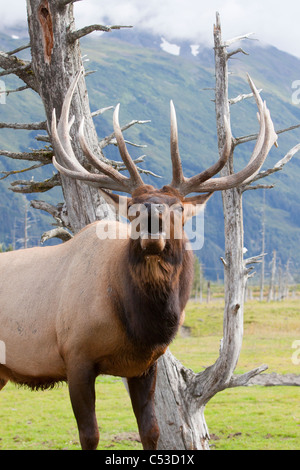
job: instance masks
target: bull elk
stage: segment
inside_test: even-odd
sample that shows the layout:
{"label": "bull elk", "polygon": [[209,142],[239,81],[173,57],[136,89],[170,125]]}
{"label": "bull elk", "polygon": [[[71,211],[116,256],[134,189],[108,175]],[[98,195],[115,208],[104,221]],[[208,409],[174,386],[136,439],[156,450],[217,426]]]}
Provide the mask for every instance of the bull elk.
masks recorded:
{"label": "bull elk", "polygon": [[[0,338],[6,348],[6,364],[0,364],[0,390],[9,381],[35,389],[45,389],[60,381],[68,382],[71,403],[77,422],[82,449],[97,449],[99,434],[95,411],[95,379],[100,374],[109,374],[126,378],[132,403],[144,449],[156,449],[159,432],[154,410],[154,400],[157,360],[164,353],[183,321],[184,309],[190,294],[193,268],[193,255],[187,246],[187,237],[174,237],[176,225],[181,225],[203,207],[213,192],[237,187],[260,169],[271,147],[277,138],[269,112],[250,78],[249,82],[256,100],[259,112],[260,131],[251,159],[245,168],[231,176],[212,178],[226,165],[232,149],[232,137],[229,125],[225,119],[226,139],[223,153],[215,164],[201,173],[188,178],[183,174],[179,150],[175,109],[171,101],[171,153],[173,176],[171,184],[158,189],[144,183],[128,152],[119,123],[119,104],[115,109],[113,119],[114,130],[121,157],[129,173],[128,178],[97,158],[88,147],[85,139],[83,120],[80,126],[78,136],[84,155],[98,172],[92,173],[86,170],[75,157],[71,144],[69,114],[71,100],[81,73],[79,72],[66,94],[58,126],[54,109],[51,127],[52,140],[56,156],[53,160],[54,165],[63,174],[98,187],[108,202],[117,208],[121,202],[129,210],[134,205],[139,208],[140,226],[137,237],[131,237],[130,230],[135,217],[129,215],[131,224],[114,221],[97,221],[86,227],[66,243],[55,246],[22,250],[0,254]],[[102,240],[96,235],[100,227],[117,230],[119,237]],[[105,190],[128,193],[132,197],[120,196]],[[154,218],[157,223],[156,231],[150,228]],[[168,237],[163,229],[165,221],[169,228]],[[188,193],[201,193],[187,198]]]}

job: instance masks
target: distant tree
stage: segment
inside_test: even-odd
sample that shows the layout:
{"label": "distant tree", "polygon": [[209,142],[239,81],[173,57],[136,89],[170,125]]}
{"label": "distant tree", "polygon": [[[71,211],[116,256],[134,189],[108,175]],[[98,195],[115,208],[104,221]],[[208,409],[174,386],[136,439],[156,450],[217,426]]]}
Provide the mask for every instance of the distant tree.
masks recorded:
{"label": "distant tree", "polygon": [[203,279],[203,275],[201,263],[196,255],[194,258],[194,276],[192,292],[192,297],[194,297],[196,301],[197,300],[201,301],[202,295]]}

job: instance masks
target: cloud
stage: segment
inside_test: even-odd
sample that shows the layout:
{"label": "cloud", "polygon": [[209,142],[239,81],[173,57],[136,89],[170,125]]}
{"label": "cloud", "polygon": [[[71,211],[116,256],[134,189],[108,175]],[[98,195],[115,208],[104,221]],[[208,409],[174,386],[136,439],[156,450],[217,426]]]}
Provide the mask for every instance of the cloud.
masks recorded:
{"label": "cloud", "polygon": [[299,0],[209,0],[162,0],[115,0],[101,1],[101,7],[98,0],[84,0],[76,4],[75,10],[78,14],[76,18],[77,22],[88,24],[91,20],[95,22],[130,24],[134,25],[136,29],[141,29],[162,35],[170,40],[179,39],[188,39],[194,42],[200,42],[208,45],[212,45],[213,27],[216,11],[220,12],[222,21],[224,38],[234,37],[252,31],[256,33],[256,37],[263,42],[268,43],[300,57],[300,49],[299,44],[300,40],[299,27],[300,5]]}
{"label": "cloud", "polygon": [[[167,40],[188,39],[195,43],[202,43],[212,46],[213,26],[216,11],[220,11],[223,29],[223,35],[226,39],[253,31],[259,40],[300,57],[300,37],[299,28],[300,6],[299,0],[212,0],[152,0],[83,0],[74,4],[76,21],[78,28],[91,23],[132,25],[139,30],[143,30],[164,36]],[[26,0],[10,0],[6,2],[2,1],[0,8],[0,27],[18,25],[26,22]]]}
{"label": "cloud", "polygon": [[2,0],[0,8],[0,26],[2,30],[5,27],[10,27],[14,26],[19,25],[26,22],[26,0],[10,0],[3,2]]}

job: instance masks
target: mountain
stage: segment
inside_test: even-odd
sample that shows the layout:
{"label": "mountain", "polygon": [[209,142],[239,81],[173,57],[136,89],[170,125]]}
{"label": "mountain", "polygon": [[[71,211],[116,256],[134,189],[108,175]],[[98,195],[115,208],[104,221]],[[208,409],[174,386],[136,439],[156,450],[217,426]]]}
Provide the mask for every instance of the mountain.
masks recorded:
{"label": "mountain", "polygon": [[[86,68],[96,72],[86,77],[92,110],[121,103],[120,116],[121,125],[134,119],[152,121],[148,124],[133,127],[124,134],[129,141],[146,145],[146,149],[130,147],[131,156],[137,157],[144,153],[148,154],[143,167],[163,176],[160,180],[145,176],[143,181],[158,185],[167,184],[171,177],[171,164],[169,152],[169,100],[173,99],[177,112],[180,148],[185,175],[190,176],[211,165],[217,158],[217,140],[213,97],[214,77],[214,64],[213,51],[199,45],[178,41],[171,44],[163,38],[130,30],[89,38],[82,41],[82,50],[90,61],[85,63]],[[300,122],[300,106],[293,103],[292,83],[300,78],[300,60],[269,46],[261,46],[254,41],[243,42],[243,47],[250,55],[234,56],[230,64],[230,98],[250,91],[246,79],[246,71],[250,74],[258,87],[263,89],[262,96],[267,101],[276,129],[282,129]],[[278,257],[284,266],[289,259],[290,271],[295,275],[300,272],[300,259],[297,248],[300,241],[300,197],[298,189],[298,182],[300,175],[300,157],[296,155],[283,171],[268,178],[265,183],[276,183],[275,189],[265,191],[266,249],[266,267],[271,259],[273,249],[277,251]],[[207,204],[205,219],[204,247],[198,254],[205,267],[206,277],[213,279],[222,276],[223,270],[219,259],[224,253],[222,204],[220,194],[215,194]],[[250,257],[261,252],[261,239],[263,190],[247,191],[244,196],[245,242]],[[0,106],[1,120],[18,122],[43,119],[43,112],[38,97],[28,90],[20,94],[8,95],[6,106]],[[7,244],[12,238],[13,219],[23,216],[23,199],[6,190],[7,184],[5,180],[0,183],[0,240]],[[252,100],[246,100],[232,106],[232,128],[235,137],[257,132],[256,106]],[[34,139],[35,132],[0,130],[0,148],[15,150],[39,146]],[[264,168],[272,167],[292,147],[300,141],[300,129],[279,136],[279,149],[272,149]],[[94,118],[98,134],[101,139],[112,132],[112,111]],[[246,164],[252,152],[254,143],[237,146],[235,157],[235,166],[237,170]],[[36,218],[31,227],[31,234],[38,237],[42,230],[48,229],[53,221],[33,210]],[[18,41],[2,35],[0,39],[0,48],[6,50],[17,47]],[[51,202],[63,200],[59,190],[53,190],[38,197]],[[119,159],[117,149],[111,147],[104,149],[108,158]],[[6,169],[13,167],[14,162],[1,156],[0,165]],[[37,180],[52,168],[36,170],[32,175]],[[17,85],[13,78],[8,80],[10,86]]]}

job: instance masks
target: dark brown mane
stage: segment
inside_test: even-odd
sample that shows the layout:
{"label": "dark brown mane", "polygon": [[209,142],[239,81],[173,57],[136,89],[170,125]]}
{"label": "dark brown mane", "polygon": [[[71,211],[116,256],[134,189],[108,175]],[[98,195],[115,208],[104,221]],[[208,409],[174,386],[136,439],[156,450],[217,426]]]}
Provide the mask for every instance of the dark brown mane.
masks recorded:
{"label": "dark brown mane", "polygon": [[189,295],[193,276],[193,254],[185,249],[185,240],[168,240],[165,250],[159,255],[148,256],[141,253],[139,243],[133,241],[130,245],[126,266],[126,298],[120,313],[121,319],[131,340],[137,345],[144,349],[167,345],[173,340],[178,330],[181,314]]}

